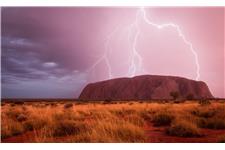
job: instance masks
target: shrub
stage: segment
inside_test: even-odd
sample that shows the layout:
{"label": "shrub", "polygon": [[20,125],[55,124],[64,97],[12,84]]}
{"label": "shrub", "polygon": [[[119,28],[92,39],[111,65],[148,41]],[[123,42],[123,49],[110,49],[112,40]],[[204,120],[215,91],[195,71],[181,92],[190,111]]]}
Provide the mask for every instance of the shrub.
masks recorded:
{"label": "shrub", "polygon": [[9,109],[5,112],[6,116],[14,120],[17,120],[17,117],[20,115],[18,114],[22,114],[23,113],[21,109],[16,108],[12,109],[13,108]]}
{"label": "shrub", "polygon": [[14,104],[17,105],[23,105],[25,103],[21,101],[15,101]]}
{"label": "shrub", "polygon": [[225,143],[225,135],[221,136],[218,142],[221,143]]}
{"label": "shrub", "polygon": [[12,127],[11,131],[13,136],[19,135],[20,134],[24,132],[24,129],[22,125],[14,125],[14,127]]}
{"label": "shrub", "polygon": [[35,129],[37,130],[42,128],[48,125],[48,123],[49,123],[47,119],[45,118],[39,117],[41,118],[37,117],[33,117],[32,119],[27,120],[23,123],[24,125],[25,130],[26,130],[30,131]]}
{"label": "shrub", "polygon": [[10,106],[13,107],[16,105],[13,103],[11,103]]}
{"label": "shrub", "polygon": [[19,114],[16,119],[18,120],[16,121],[22,122],[27,120],[27,117],[23,114]]}
{"label": "shrub", "polygon": [[65,109],[73,107],[73,104],[72,103],[68,103],[64,105],[64,107]]}
{"label": "shrub", "polygon": [[202,128],[215,129],[225,129],[225,120],[221,118],[212,118],[204,119],[206,118],[202,118],[198,120],[198,126]]}
{"label": "shrub", "polygon": [[27,131],[32,131],[34,128],[34,126],[32,122],[30,121],[26,121],[24,124],[24,129]]}
{"label": "shrub", "polygon": [[203,106],[208,105],[212,104],[211,103],[210,100],[204,99],[200,100],[199,99],[199,104]]}
{"label": "shrub", "polygon": [[77,122],[70,120],[61,120],[60,122],[60,120],[56,122],[55,123],[53,126],[53,136],[63,136],[77,134],[86,130],[86,126],[84,122]]}
{"label": "shrub", "polygon": [[168,112],[164,111],[166,112],[162,112],[156,113],[157,114],[153,115],[153,119],[152,120],[154,124],[154,126],[159,126],[170,125],[174,118],[174,116],[170,114],[172,113]]}
{"label": "shrub", "polygon": [[189,94],[186,96],[187,100],[193,100],[194,99],[194,95],[193,94]]}
{"label": "shrub", "polygon": [[178,100],[175,100],[174,103],[176,104],[180,104],[182,102]]}
{"label": "shrub", "polygon": [[1,131],[0,136],[1,134],[1,139],[2,139],[15,135],[17,135],[23,132],[23,127],[21,123],[17,122],[16,122],[13,120],[9,118],[6,119],[5,117],[6,117],[4,114],[2,119],[1,117]]}
{"label": "shrub", "polygon": [[170,96],[173,97],[174,101],[175,100],[179,97],[179,92],[175,91],[171,91],[173,92],[170,92]]}
{"label": "shrub", "polygon": [[215,109],[211,109],[207,108],[208,109],[196,109],[191,112],[192,114],[199,117],[208,118],[215,116],[216,112],[216,110]]}
{"label": "shrub", "polygon": [[56,107],[57,105],[57,103],[52,103],[50,104],[52,107]]}
{"label": "shrub", "polygon": [[12,121],[8,122],[7,123],[6,127],[5,125],[1,125],[1,138],[6,138],[11,136],[15,136],[20,134],[24,132],[24,129],[22,124],[17,122],[10,122]]}
{"label": "shrub", "polygon": [[155,113],[156,112],[151,110],[145,111],[147,110],[143,110],[140,112],[140,116],[145,120],[148,121],[152,121],[153,116]]}
{"label": "shrub", "polygon": [[195,124],[182,120],[181,121],[177,121],[171,125],[172,126],[166,129],[166,133],[169,135],[183,137],[196,137],[201,136],[201,135],[198,128]]}
{"label": "shrub", "polygon": [[106,100],[102,103],[105,104],[112,104],[114,103],[110,100]]}

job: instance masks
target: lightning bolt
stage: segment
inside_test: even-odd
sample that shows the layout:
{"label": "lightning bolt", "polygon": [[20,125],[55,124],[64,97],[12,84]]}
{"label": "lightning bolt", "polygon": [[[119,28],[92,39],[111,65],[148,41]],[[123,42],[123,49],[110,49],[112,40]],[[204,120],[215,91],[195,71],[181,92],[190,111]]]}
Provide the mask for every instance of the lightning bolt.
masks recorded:
{"label": "lightning bolt", "polygon": [[197,52],[195,51],[191,42],[187,40],[185,36],[182,31],[178,25],[173,23],[161,24],[157,24],[152,22],[147,18],[145,9],[143,8],[145,7],[141,7],[140,10],[142,12],[144,21],[148,24],[153,26],[159,29],[168,28],[174,28],[177,32],[179,36],[187,46],[189,46],[191,53],[194,55],[196,68],[197,68],[196,73],[196,78],[194,79],[199,80],[200,76],[200,67],[199,63],[198,56]]}
{"label": "lightning bolt", "polygon": [[[196,70],[196,75],[195,80],[199,80],[200,76],[200,68],[197,51],[196,53],[191,42],[187,40],[181,29],[177,24],[171,23],[161,24],[157,24],[153,22],[147,18],[146,12],[144,7],[142,7],[138,9],[136,13],[136,17],[134,23],[133,23],[128,26],[128,39],[132,48],[131,51],[132,53],[129,59],[130,63],[127,75],[130,76],[134,76],[137,74],[141,74],[146,73],[146,72],[143,66],[143,60],[136,47],[137,47],[138,38],[141,33],[139,25],[139,19],[143,19],[145,23],[158,29],[170,28],[175,29],[178,35],[182,40],[190,49],[190,51],[193,55],[195,60]],[[95,68],[98,64],[104,61],[105,61],[106,64],[108,69],[108,76],[110,80],[113,77],[112,72],[112,68],[111,68],[109,60],[107,56],[110,49],[109,46],[110,41],[114,33],[116,32],[117,28],[110,34],[109,34],[105,43],[105,52],[102,57],[99,58],[92,66],[89,70],[91,70]],[[134,37],[131,36],[132,30],[134,30]]]}
{"label": "lightning bolt", "polygon": [[142,58],[140,54],[138,52],[136,48],[138,38],[140,34],[140,30],[138,25],[139,13],[136,13],[136,18],[134,23],[130,25],[129,30],[128,39],[130,43],[130,37],[133,26],[136,30],[136,33],[133,40],[132,49],[132,54],[130,60],[131,58],[131,63],[129,68],[128,73],[129,76],[133,76],[139,71],[141,71],[138,69],[142,68]]}
{"label": "lightning bolt", "polygon": [[106,62],[105,63],[108,69],[108,77],[109,79],[113,78],[112,70],[111,67],[108,57],[108,53],[110,52],[111,48],[109,46],[112,36],[115,34],[118,29],[118,27],[116,27],[107,37],[105,41],[105,50],[103,55],[93,64],[90,68],[85,71],[88,72],[88,73],[92,71],[96,68],[96,66],[102,62]]}

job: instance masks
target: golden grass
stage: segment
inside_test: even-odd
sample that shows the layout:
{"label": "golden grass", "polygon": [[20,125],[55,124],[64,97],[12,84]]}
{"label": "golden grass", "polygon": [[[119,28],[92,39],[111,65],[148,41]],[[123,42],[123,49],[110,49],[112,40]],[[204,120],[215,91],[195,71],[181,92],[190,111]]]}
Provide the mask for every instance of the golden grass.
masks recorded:
{"label": "golden grass", "polygon": [[[146,142],[152,137],[148,137],[146,133],[145,128],[148,124],[152,123],[157,126],[163,126],[168,127],[167,133],[170,135],[186,137],[197,136],[201,135],[199,128],[209,128],[213,125],[212,129],[223,128],[225,113],[225,103],[213,102],[207,105],[202,105],[197,102],[189,101],[178,103],[161,103],[151,102],[153,103],[141,102],[143,103],[132,101],[134,102],[119,102],[113,103],[109,102],[89,103],[79,102],[75,103],[51,102],[37,102],[11,105],[10,103],[5,103],[1,107],[2,116],[1,125],[1,137],[2,139],[31,131],[34,135],[34,139],[29,139],[35,142]],[[213,120],[210,127],[201,126],[201,120],[208,121]]]}

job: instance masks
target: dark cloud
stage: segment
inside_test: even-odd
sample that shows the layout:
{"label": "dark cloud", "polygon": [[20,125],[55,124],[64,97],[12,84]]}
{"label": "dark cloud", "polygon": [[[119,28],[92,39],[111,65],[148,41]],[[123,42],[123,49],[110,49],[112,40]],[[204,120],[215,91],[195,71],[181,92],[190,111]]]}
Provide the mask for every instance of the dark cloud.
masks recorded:
{"label": "dark cloud", "polygon": [[[100,29],[100,24],[105,21],[104,14],[99,11],[95,11],[95,9],[87,9],[84,14],[83,8],[46,8],[30,7],[25,8],[19,7],[21,8],[2,8],[2,33],[1,37],[2,47],[2,56],[1,60],[2,64],[2,93],[3,97],[23,96],[28,97],[27,92],[30,91],[28,84],[35,82],[46,82],[45,84],[54,89],[58,86],[65,87],[66,91],[59,89],[65,93],[71,92],[69,95],[61,94],[66,97],[69,96],[75,97],[72,94],[71,90],[79,89],[83,86],[78,85],[81,82],[85,82],[85,71],[91,62],[87,60],[87,56],[80,53],[81,49],[86,54],[92,47],[96,47],[96,43],[89,38],[89,36],[97,35]],[[56,93],[51,93],[55,90],[46,90],[49,94],[43,95],[39,93],[39,96],[47,96],[54,97]],[[98,21],[94,22],[89,18],[93,19],[93,15]],[[68,85],[72,86],[70,90],[66,89]],[[38,84],[36,83],[33,88],[35,88]],[[56,92],[62,93],[56,90],[54,91]],[[22,92],[19,95],[18,91]],[[79,93],[75,93],[77,96]]]}
{"label": "dark cloud", "polygon": [[[54,61],[59,63],[71,69],[75,68],[81,70],[87,67],[88,65],[85,60],[87,57],[78,52],[81,51],[88,52],[96,43],[89,38],[94,35],[98,35],[101,28],[100,24],[104,21],[104,16],[101,12],[94,9],[88,9],[84,12],[81,8],[73,9],[75,8],[4,8],[2,12],[2,32],[3,54],[6,49],[15,49],[22,52],[25,51],[33,51],[39,54],[40,59],[43,59],[43,61]],[[96,22],[92,22],[93,17],[95,16]],[[89,32],[88,36],[86,33]]]}

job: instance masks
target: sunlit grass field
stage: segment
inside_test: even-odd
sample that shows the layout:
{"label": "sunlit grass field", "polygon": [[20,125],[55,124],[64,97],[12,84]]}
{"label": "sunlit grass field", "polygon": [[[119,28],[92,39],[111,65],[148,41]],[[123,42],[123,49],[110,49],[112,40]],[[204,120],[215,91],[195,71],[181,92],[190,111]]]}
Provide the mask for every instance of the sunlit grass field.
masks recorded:
{"label": "sunlit grass field", "polygon": [[[153,137],[149,136],[146,129],[150,126],[166,128],[163,131],[165,135],[173,137],[192,138],[201,138],[205,136],[202,129],[221,130],[225,130],[225,104],[223,100],[219,101],[185,101],[181,102],[177,101],[169,101],[165,102],[149,101],[118,101],[80,102],[59,101],[47,102],[42,101],[38,102],[1,102],[1,136],[2,142],[6,141],[11,138],[10,142],[21,142],[22,135],[27,135],[31,138],[24,139],[24,137],[22,142],[150,142]],[[217,141],[218,142],[224,142],[225,138],[225,135],[219,135]]]}

